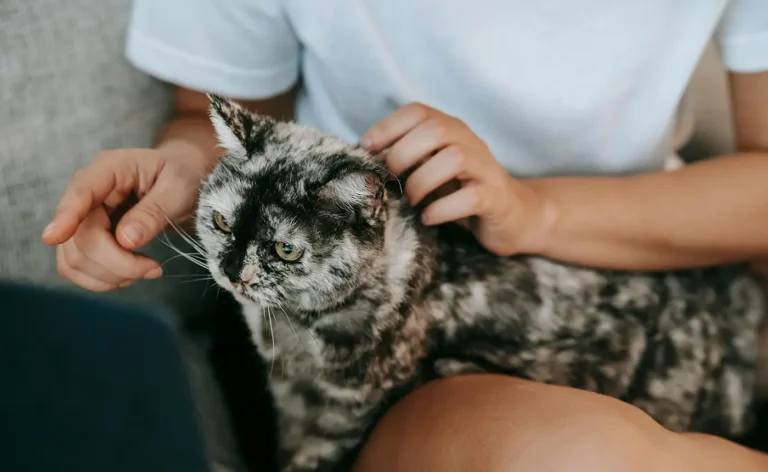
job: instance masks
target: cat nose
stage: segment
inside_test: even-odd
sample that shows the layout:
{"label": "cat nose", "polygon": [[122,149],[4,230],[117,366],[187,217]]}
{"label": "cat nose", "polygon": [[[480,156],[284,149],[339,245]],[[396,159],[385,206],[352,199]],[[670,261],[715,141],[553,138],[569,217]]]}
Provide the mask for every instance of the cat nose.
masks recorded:
{"label": "cat nose", "polygon": [[240,281],[240,273],[242,269],[242,262],[236,257],[232,257],[230,256],[225,259],[222,269],[223,272],[226,276],[232,283],[236,283]]}
{"label": "cat nose", "polygon": [[242,283],[248,284],[252,283],[255,279],[257,274],[257,269],[253,266],[246,266],[242,271],[240,275],[240,279]]}
{"label": "cat nose", "polygon": [[238,264],[236,265],[228,265],[224,269],[225,274],[234,286],[247,285],[253,282],[257,273],[255,267],[251,266],[242,267],[242,266]]}

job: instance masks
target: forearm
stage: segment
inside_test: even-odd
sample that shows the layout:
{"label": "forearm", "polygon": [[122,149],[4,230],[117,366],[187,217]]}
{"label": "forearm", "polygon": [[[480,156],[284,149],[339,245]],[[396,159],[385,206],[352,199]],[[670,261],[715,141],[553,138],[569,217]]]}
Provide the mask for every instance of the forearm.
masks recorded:
{"label": "forearm", "polygon": [[543,236],[532,251],[551,258],[582,265],[627,270],[658,270],[702,266],[755,259],[768,253],[768,154],[754,153],[729,156],[693,164],[677,171],[625,177],[576,177],[533,179],[526,181],[549,209]]}

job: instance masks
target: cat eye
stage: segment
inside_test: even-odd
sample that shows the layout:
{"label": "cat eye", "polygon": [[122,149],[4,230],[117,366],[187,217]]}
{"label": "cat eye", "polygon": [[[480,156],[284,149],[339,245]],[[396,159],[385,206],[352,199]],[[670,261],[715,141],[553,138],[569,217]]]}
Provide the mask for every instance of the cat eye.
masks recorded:
{"label": "cat eye", "polygon": [[303,255],[303,251],[295,246],[289,243],[283,242],[276,242],[274,247],[277,254],[283,260],[291,262],[296,261]]}
{"label": "cat eye", "polygon": [[217,228],[223,232],[228,233],[232,233],[232,228],[226,221],[223,215],[217,211],[213,211],[213,217],[214,223]]}

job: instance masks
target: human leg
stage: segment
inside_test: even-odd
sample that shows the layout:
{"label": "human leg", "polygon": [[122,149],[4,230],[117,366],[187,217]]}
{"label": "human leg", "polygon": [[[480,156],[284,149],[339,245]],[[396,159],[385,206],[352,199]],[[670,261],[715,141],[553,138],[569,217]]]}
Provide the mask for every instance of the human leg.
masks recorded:
{"label": "human leg", "polygon": [[[356,472],[420,471],[465,472],[528,472],[620,471],[627,472],[703,470],[701,464],[715,464],[719,461],[742,461],[747,471],[752,463],[760,470],[768,470],[768,457],[748,450],[719,438],[677,434],[664,429],[639,409],[617,400],[585,391],[553,386],[507,377],[484,375],[471,375],[436,381],[416,391],[393,408],[380,422],[359,457]],[[718,452],[710,458],[708,450]]]}
{"label": "human leg", "polygon": [[5,472],[30,471],[126,472],[139,470],[147,472],[206,472],[207,464],[183,367],[170,329],[153,310],[141,306],[99,298],[54,292],[37,288],[0,283],[0,451],[0,470]]}

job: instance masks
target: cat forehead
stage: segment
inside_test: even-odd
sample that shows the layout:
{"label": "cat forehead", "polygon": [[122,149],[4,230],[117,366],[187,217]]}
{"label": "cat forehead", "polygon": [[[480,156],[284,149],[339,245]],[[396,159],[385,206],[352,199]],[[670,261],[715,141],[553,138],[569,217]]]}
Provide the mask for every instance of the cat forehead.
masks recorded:
{"label": "cat forehead", "polygon": [[309,153],[315,156],[322,155],[333,155],[344,152],[348,152],[352,147],[341,139],[335,136],[323,134],[315,129],[293,123],[279,123],[276,128],[275,132],[269,142],[275,150],[284,150],[289,151],[297,157],[301,159],[307,158]]}
{"label": "cat forehead", "polygon": [[244,182],[237,180],[233,180],[209,189],[207,193],[203,196],[203,202],[226,217],[232,217],[236,211],[242,204],[245,198],[247,191],[247,187]]}
{"label": "cat forehead", "polygon": [[337,137],[323,134],[314,129],[291,123],[278,123],[264,146],[263,154],[254,156],[240,162],[239,169],[242,173],[247,175],[270,174],[274,169],[289,166],[296,170],[306,173],[307,177],[322,175],[327,167],[329,162],[342,154],[363,160],[368,157],[365,151],[344,141]]}

